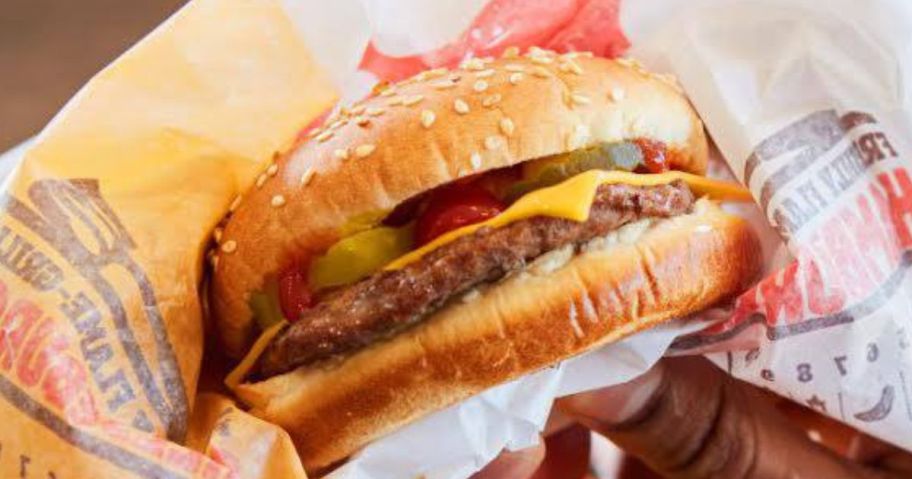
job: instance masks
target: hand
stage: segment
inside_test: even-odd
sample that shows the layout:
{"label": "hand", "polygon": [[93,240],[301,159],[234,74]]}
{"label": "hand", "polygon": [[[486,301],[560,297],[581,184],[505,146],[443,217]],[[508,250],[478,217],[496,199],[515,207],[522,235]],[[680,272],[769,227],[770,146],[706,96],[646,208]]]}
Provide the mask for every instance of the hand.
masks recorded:
{"label": "hand", "polygon": [[[912,454],[869,438],[855,444],[841,455],[811,440],[806,432],[781,413],[761,390],[730,377],[703,358],[673,358],[663,360],[647,373],[631,382],[562,399],[557,402],[556,409],[564,415],[607,437],[626,452],[637,457],[663,476],[671,478],[836,478],[885,479],[912,477]],[[525,479],[532,477],[546,452],[540,447],[504,454],[479,473],[478,477]]]}

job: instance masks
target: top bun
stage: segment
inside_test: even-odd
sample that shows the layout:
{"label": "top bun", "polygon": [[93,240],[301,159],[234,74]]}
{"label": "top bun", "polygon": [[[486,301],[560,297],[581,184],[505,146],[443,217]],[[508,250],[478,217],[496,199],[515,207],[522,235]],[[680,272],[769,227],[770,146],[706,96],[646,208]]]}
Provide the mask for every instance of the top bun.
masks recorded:
{"label": "top bun", "polygon": [[676,151],[672,168],[702,174],[706,168],[707,144],[700,121],[672,77],[649,73],[630,59],[607,60],[580,53],[559,54],[533,48],[526,55],[506,58],[467,60],[458,70],[430,70],[393,85],[327,119],[325,124],[271,163],[241,200],[232,205],[233,213],[220,238],[217,265],[210,289],[210,303],[226,353],[234,357],[243,356],[256,334],[248,303],[249,293],[262,288],[264,279],[294,259],[321,253],[339,238],[342,228],[354,218],[389,210],[410,197],[469,174],[503,167],[600,143],[642,138],[661,141]]}

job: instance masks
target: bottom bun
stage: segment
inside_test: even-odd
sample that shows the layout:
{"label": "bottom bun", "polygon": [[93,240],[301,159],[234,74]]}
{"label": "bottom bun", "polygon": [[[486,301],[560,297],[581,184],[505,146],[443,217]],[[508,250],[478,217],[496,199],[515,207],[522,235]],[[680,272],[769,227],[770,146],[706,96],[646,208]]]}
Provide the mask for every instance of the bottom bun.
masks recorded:
{"label": "bottom bun", "polygon": [[451,405],[481,391],[671,319],[693,313],[743,290],[758,271],[760,258],[758,241],[744,220],[725,213],[708,201],[700,200],[691,214],[653,222],[638,222],[586,245],[576,256],[569,249],[552,252],[530,264],[523,272],[453,301],[415,327],[361,351],[331,366],[302,368],[261,382],[241,385],[236,391],[256,415],[285,428],[292,436],[307,470],[316,470],[344,458],[371,441],[425,415]]}

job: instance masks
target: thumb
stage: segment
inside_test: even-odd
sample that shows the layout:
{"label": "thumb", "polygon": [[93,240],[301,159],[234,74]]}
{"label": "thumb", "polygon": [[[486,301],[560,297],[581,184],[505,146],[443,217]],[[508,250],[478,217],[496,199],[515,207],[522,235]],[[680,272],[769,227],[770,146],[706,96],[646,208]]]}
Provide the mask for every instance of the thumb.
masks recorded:
{"label": "thumb", "polygon": [[610,439],[627,452],[640,458],[656,471],[673,478],[710,477],[807,477],[862,478],[875,477],[872,471],[842,458],[809,440],[805,432],[789,424],[756,389],[734,380],[703,358],[666,358],[644,375],[622,385],[568,397],[559,401],[558,406],[562,411]]}

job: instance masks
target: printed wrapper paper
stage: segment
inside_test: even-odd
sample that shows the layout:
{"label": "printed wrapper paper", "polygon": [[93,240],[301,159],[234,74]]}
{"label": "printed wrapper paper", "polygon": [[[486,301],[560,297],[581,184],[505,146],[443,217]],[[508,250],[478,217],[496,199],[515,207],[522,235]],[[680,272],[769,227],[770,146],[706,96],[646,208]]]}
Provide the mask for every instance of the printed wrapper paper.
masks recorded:
{"label": "printed wrapper paper", "polygon": [[[912,450],[912,348],[912,280],[907,272],[912,264],[912,104],[909,97],[912,66],[912,5],[901,1],[855,2],[847,1],[817,2],[723,4],[691,12],[643,44],[643,53],[675,70],[736,176],[750,187],[767,220],[783,241],[772,255],[780,267],[739,298],[729,319],[698,335],[678,340],[673,349],[677,355],[716,350],[710,357],[729,372],[906,449]],[[734,351],[735,345],[756,344],[746,351]]]}
{"label": "printed wrapper paper", "polygon": [[[239,190],[246,187],[268,153],[283,148],[307,120],[334,103],[337,94],[327,75],[317,67],[301,36],[280,5],[273,2],[201,1],[191,4],[97,76],[64,109],[30,147],[4,192],[0,231],[0,414],[4,424],[1,435],[0,477],[262,477],[283,463],[283,475],[305,477],[286,435],[209,396],[196,399],[204,341],[201,303],[197,292],[203,280],[203,256],[211,230]],[[218,423],[212,434],[188,429],[195,403],[198,424]],[[179,446],[191,437],[201,444],[197,450]]]}
{"label": "printed wrapper paper", "polygon": [[[287,433],[244,412],[220,385],[226,369],[204,334],[204,261],[212,230],[236,194],[247,188],[269,159],[339,99],[357,99],[379,79],[397,79],[429,66],[449,65],[468,55],[496,54],[509,45],[588,50],[612,57],[626,49],[615,1],[409,0],[265,1],[195,0],[92,80],[36,139],[5,186],[0,245],[0,416],[8,422],[0,436],[0,477],[305,477]],[[503,449],[523,448],[537,441],[554,397],[625,381],[642,373],[664,354],[708,354],[729,371],[907,448],[912,448],[906,376],[910,285],[905,282],[912,196],[905,135],[909,132],[907,61],[912,16],[900,0],[868,2],[864,6],[784,8],[769,0],[746,4],[718,1],[654,0],[625,4],[620,17],[638,53],[651,66],[678,74],[735,175],[750,186],[763,210],[743,204],[732,209],[750,219],[761,236],[767,276],[729,309],[717,309],[687,321],[680,320],[498,387],[418,421],[367,447],[331,476],[335,478],[467,477]],[[714,176],[730,174],[717,161]],[[713,321],[710,331],[688,336]]]}

